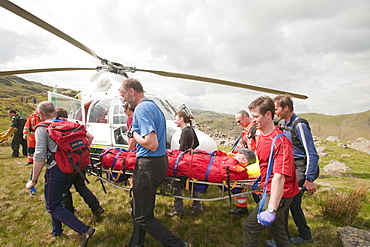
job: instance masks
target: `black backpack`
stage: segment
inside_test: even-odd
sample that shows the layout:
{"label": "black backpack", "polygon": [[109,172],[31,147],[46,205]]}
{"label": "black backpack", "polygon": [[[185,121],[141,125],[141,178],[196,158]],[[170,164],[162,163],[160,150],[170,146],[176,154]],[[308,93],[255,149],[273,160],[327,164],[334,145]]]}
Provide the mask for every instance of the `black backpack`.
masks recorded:
{"label": "black backpack", "polygon": [[308,121],[302,118],[296,118],[296,119],[293,124],[292,128],[289,128],[281,126],[280,129],[283,130],[289,131],[291,132],[292,142],[293,145],[302,145],[298,137],[297,138],[296,129],[295,131],[297,123],[302,123],[306,124],[310,131],[310,127]]}

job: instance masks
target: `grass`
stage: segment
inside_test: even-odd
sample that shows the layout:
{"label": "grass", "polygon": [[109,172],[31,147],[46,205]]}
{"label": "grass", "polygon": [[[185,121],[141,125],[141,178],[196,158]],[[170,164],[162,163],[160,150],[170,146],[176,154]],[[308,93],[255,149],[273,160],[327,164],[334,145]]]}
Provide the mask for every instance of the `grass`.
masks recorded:
{"label": "grass", "polygon": [[[77,246],[74,238],[75,234],[71,229],[65,227],[66,237],[56,239],[42,237],[51,230],[50,216],[45,209],[42,178],[37,187],[38,193],[33,197],[25,188],[25,184],[29,179],[31,167],[22,165],[26,162],[26,157],[18,158],[10,158],[11,150],[9,146],[4,145],[0,147],[0,164],[2,171],[0,186],[0,246]],[[332,176],[321,174],[317,182],[318,186],[318,192],[311,196],[304,196],[302,207],[305,212],[308,223],[312,231],[314,242],[300,245],[301,246],[341,246],[335,228],[346,226],[344,222],[332,219],[322,208],[323,202],[326,202],[330,193],[349,195],[357,185],[369,190],[370,168],[368,163],[370,155],[353,150],[340,148],[336,143],[326,142],[320,145],[327,147],[328,156],[321,159],[320,164],[321,169],[332,159],[336,159],[353,169],[343,176]],[[246,217],[239,217],[229,216],[227,211],[235,207],[227,199],[213,202],[203,202],[204,214],[197,216],[188,214],[183,218],[169,218],[164,215],[172,209],[173,203],[172,198],[157,195],[157,203],[155,211],[156,217],[164,223],[172,232],[183,240],[192,242],[194,246],[216,246],[223,247],[240,246],[242,241],[242,229],[241,225]],[[132,224],[129,193],[106,184],[107,194],[104,193],[99,182],[92,177],[88,177],[91,182],[89,187],[96,195],[106,211],[100,218],[94,218],[91,212],[80,196],[73,191],[76,214],[83,222],[97,229],[95,235],[89,242],[88,246],[122,246],[129,241],[132,230]],[[370,203],[365,201],[351,223],[353,227],[370,230]],[[162,246],[147,234],[145,246]],[[289,225],[291,236],[298,232],[291,219]],[[209,188],[208,194],[219,195],[219,188]],[[191,211],[191,201],[185,199],[185,210]],[[252,197],[248,195],[250,211],[255,207]],[[261,241],[272,238],[265,232],[261,236]],[[352,157],[339,156],[343,153],[352,155]]]}

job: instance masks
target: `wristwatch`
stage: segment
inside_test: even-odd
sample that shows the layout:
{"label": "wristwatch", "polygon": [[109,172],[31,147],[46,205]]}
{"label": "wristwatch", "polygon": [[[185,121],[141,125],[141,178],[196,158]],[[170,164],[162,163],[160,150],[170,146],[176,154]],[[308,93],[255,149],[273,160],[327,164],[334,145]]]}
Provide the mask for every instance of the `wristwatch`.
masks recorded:
{"label": "wristwatch", "polygon": [[267,211],[272,213],[276,214],[277,210],[272,208],[273,207],[268,207]]}
{"label": "wristwatch", "polygon": [[313,182],[315,181],[311,179],[307,179],[307,181],[312,182]]}

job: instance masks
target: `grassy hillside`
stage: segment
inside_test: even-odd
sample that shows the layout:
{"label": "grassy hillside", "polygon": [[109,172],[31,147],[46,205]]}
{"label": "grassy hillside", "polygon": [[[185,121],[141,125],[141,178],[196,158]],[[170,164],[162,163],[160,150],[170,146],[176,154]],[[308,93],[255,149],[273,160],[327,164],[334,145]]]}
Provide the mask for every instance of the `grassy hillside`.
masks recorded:
{"label": "grassy hillside", "polygon": [[[38,192],[34,197],[25,189],[25,185],[29,178],[32,167],[23,165],[26,161],[26,157],[16,158],[10,158],[10,147],[0,146],[0,163],[3,175],[0,184],[0,190],[4,193],[0,194],[0,246],[77,246],[75,239],[75,233],[66,226],[64,233],[68,236],[60,238],[47,238],[43,236],[51,230],[50,215],[46,212],[43,193],[43,180],[42,175],[36,187]],[[319,164],[322,169],[330,160],[335,159],[345,164],[352,169],[342,176],[334,176],[326,175],[322,172],[316,183],[319,191],[311,196],[306,194],[303,199],[302,207],[305,212],[306,218],[311,229],[314,242],[300,245],[306,247],[322,246],[329,247],[341,246],[336,229],[348,225],[359,229],[370,230],[370,201],[361,201],[356,214],[351,217],[340,215],[331,215],[324,211],[326,202],[333,199],[338,200],[340,194],[348,195],[357,185],[369,191],[370,169],[368,162],[370,155],[355,150],[340,148],[337,143],[324,141],[320,146],[326,147],[328,155],[320,160]],[[163,222],[174,234],[198,247],[229,247],[240,246],[242,241],[242,224],[246,217],[239,217],[231,216],[226,212],[235,207],[235,203],[229,203],[229,199],[203,202],[204,213],[198,216],[188,213],[191,209],[191,200],[184,200],[184,206],[187,213],[184,218],[170,218],[165,215],[173,208],[173,198],[161,196],[157,196],[155,212],[157,218]],[[88,246],[110,247],[123,246],[128,243],[132,230],[132,224],[129,192],[121,190],[105,183],[107,194],[103,192],[100,182],[93,177],[89,176],[91,182],[88,186],[95,194],[106,211],[100,218],[93,217],[88,207],[73,188],[72,192],[76,214],[81,220],[97,229]],[[209,198],[213,196],[220,196],[220,189],[213,185],[208,188],[207,194],[202,194],[200,198]],[[157,247],[162,246],[147,234],[145,246]],[[289,229],[292,236],[297,233],[297,229],[294,225],[293,220],[289,220]],[[256,206],[251,195],[248,195],[249,207],[249,212]],[[338,208],[354,209],[345,203],[337,202]],[[261,240],[272,239],[265,231],[261,236]],[[183,193],[189,195],[188,190]]]}
{"label": "grassy hillside", "polygon": [[[370,110],[365,112],[354,114],[345,114],[334,116],[314,113],[298,114],[300,116],[308,120],[313,134],[321,139],[325,139],[329,136],[337,136],[344,141],[353,141],[360,137],[370,139]],[[197,123],[199,124],[208,126],[226,134],[236,137],[240,134],[241,128],[235,123],[234,114],[229,114],[217,113],[209,111],[192,110]]]}
{"label": "grassy hillside", "polygon": [[[9,128],[10,124],[10,120],[7,114],[8,110],[14,109],[23,116],[27,117],[35,110],[37,103],[42,101],[47,100],[47,92],[52,90],[52,87],[41,84],[41,83],[24,80],[25,79],[15,76],[7,76],[3,77],[0,77],[0,89],[1,87],[0,96],[0,132]],[[65,95],[73,97],[79,92],[69,89],[59,88],[59,92]],[[31,100],[34,98],[36,99],[36,104]],[[20,99],[23,98],[23,101]]]}

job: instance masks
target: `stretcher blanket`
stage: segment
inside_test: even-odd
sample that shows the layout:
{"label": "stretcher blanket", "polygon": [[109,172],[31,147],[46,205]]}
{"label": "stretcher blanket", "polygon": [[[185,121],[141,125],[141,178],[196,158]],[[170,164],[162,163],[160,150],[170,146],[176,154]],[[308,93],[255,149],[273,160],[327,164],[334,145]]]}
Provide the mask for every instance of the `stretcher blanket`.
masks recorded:
{"label": "stretcher blanket", "polygon": [[9,130],[10,129],[6,130],[0,133],[0,143],[9,139],[12,137],[15,131],[15,129],[13,129],[9,131]]}
{"label": "stretcher blanket", "polygon": [[[217,151],[210,153],[200,150],[191,150],[187,152],[182,152],[176,149],[171,149],[167,151],[169,164],[167,174],[165,175],[174,177],[185,176],[194,179],[211,182],[215,183],[225,181],[229,178],[231,180],[245,180],[249,178],[255,178],[259,176],[259,167],[257,163],[246,167],[240,163],[233,157],[228,157],[227,154],[221,151]],[[116,148],[104,149],[100,156],[102,167],[109,168],[116,170],[134,170],[136,162],[136,152],[130,152],[124,149]],[[248,171],[253,171],[252,173]]]}

